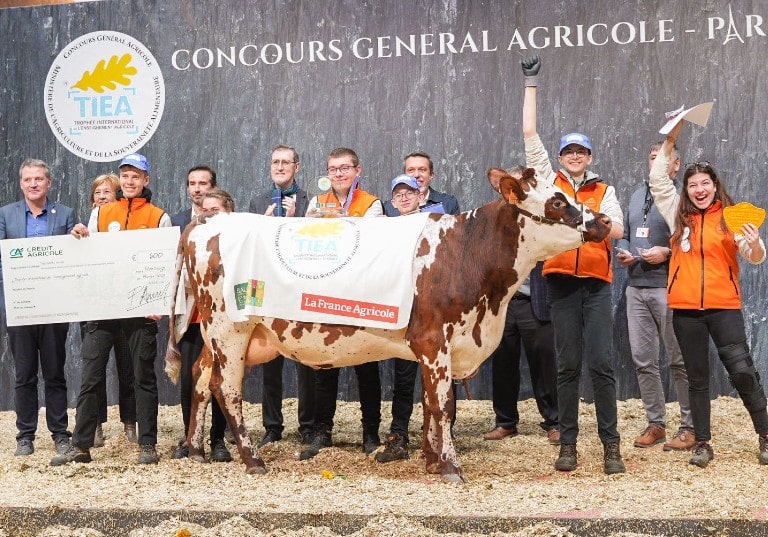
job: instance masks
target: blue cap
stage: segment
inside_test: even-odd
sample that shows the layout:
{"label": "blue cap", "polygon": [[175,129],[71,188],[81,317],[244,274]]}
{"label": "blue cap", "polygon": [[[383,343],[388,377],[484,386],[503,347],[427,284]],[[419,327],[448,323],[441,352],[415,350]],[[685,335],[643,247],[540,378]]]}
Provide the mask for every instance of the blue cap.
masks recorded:
{"label": "blue cap", "polygon": [[136,153],[130,154],[124,157],[120,164],[118,168],[128,165],[134,167],[143,171],[149,174],[149,164],[147,158],[143,155]]}
{"label": "blue cap", "polygon": [[401,174],[393,179],[391,185],[391,192],[400,184],[404,184],[415,190],[419,190],[419,185],[417,180],[413,177],[405,174]]}
{"label": "blue cap", "polygon": [[589,139],[586,135],[579,133],[570,133],[565,135],[561,139],[558,154],[561,154],[564,148],[569,145],[574,144],[581,146],[589,150],[590,154],[592,153],[592,147]]}

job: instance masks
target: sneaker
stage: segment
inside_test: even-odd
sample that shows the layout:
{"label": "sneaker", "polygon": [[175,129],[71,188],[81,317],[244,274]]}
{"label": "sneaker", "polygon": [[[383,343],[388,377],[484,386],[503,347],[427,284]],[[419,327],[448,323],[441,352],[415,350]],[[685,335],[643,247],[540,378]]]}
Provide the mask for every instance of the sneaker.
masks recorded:
{"label": "sneaker", "polygon": [[62,465],[74,462],[81,463],[90,463],[92,460],[89,450],[70,445],[68,450],[64,453],[53,457],[50,461],[50,466],[62,466]]}
{"label": "sneaker", "polygon": [[159,458],[157,454],[155,445],[149,444],[143,444],[140,448],[140,452],[139,456],[137,460],[137,464],[158,464]]}
{"label": "sneaker", "polygon": [[646,428],[642,434],[635,439],[634,443],[634,447],[639,448],[647,448],[659,443],[666,441],[666,433],[663,427],[655,423],[651,423]]}
{"label": "sneaker", "polygon": [[671,441],[664,444],[663,449],[665,451],[683,451],[692,449],[696,444],[695,436],[692,430],[683,428],[680,428],[674,436]]}
{"label": "sneaker", "polygon": [[689,460],[689,464],[695,465],[701,468],[706,468],[709,463],[714,457],[714,453],[713,449],[709,443],[705,441],[701,441],[696,443],[693,456]]}
{"label": "sneaker", "polygon": [[555,466],[556,470],[561,471],[572,471],[576,469],[577,465],[577,455],[576,444],[561,444],[559,455],[556,461]]}
{"label": "sneaker", "polygon": [[136,425],[132,423],[124,423],[124,433],[126,438],[129,443],[137,444],[138,440],[136,430]]}
{"label": "sneaker", "polygon": [[299,460],[307,460],[314,457],[319,454],[320,449],[332,446],[332,439],[331,428],[326,425],[322,425],[317,427],[314,438],[308,447],[300,453]]}
{"label": "sneaker", "polygon": [[55,450],[57,454],[61,455],[65,453],[69,450],[71,446],[71,442],[69,436],[62,436],[55,439],[54,442]]}
{"label": "sneaker", "polygon": [[211,442],[211,460],[214,462],[230,462],[233,460],[231,455],[229,451],[226,446],[223,438],[215,440]]}
{"label": "sneaker", "polygon": [[397,433],[392,433],[387,435],[384,444],[384,450],[376,454],[374,458],[377,462],[382,463],[392,462],[398,460],[404,460],[409,459],[408,442],[405,437]]}
{"label": "sneaker", "polygon": [[282,435],[276,431],[272,430],[267,430],[261,440],[258,442],[257,447],[261,448],[270,443],[278,442],[282,439]]}
{"label": "sneaker", "polygon": [[189,454],[189,445],[184,441],[179,441],[178,445],[173,451],[171,455],[171,459],[176,460],[185,459],[183,458],[188,458]]}
{"label": "sneaker", "polygon": [[363,442],[362,449],[367,456],[377,450],[380,445],[381,447],[381,441],[378,432],[374,433],[364,433],[363,438]]}
{"label": "sneaker", "polygon": [[759,436],[759,463],[763,465],[768,465],[768,434]]}
{"label": "sneaker", "polygon": [[31,456],[34,452],[34,445],[32,440],[24,438],[17,440],[17,447],[14,456]]}
{"label": "sneaker", "polygon": [[105,438],[104,436],[102,424],[97,424],[94,435],[93,447],[97,448],[99,447],[103,447],[105,443]]}
{"label": "sneaker", "polygon": [[618,441],[617,442],[604,444],[604,473],[610,475],[620,473],[625,473],[626,469],[620,451],[620,445]]}
{"label": "sneaker", "polygon": [[547,435],[548,441],[550,445],[560,445],[560,435],[559,428],[556,426],[547,429]]}

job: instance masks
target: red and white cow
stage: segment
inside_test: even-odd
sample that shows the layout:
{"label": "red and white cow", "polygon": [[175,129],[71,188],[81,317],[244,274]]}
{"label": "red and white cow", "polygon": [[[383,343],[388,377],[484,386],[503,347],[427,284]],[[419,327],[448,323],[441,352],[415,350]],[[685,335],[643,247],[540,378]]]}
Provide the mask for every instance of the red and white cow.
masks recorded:
{"label": "red and white cow", "polygon": [[[418,240],[413,266],[415,292],[410,320],[406,328],[393,330],[304,322],[276,318],[250,317],[244,323],[229,320],[223,298],[223,266],[219,250],[219,234],[211,234],[204,222],[190,225],[181,236],[177,269],[185,262],[197,306],[200,313],[206,347],[196,365],[196,380],[188,439],[191,459],[203,459],[203,419],[211,393],[216,397],[237,440],[237,446],[248,473],[265,473],[264,461],[253,451],[242,416],[242,383],[246,366],[261,364],[282,355],[317,368],[331,368],[397,357],[419,361],[422,366],[424,424],[422,445],[428,473],[440,473],[447,482],[464,481],[450,434],[449,422],[455,406],[450,379],[470,377],[500,342],[508,302],[537,261],[578,246],[585,240],[600,241],[608,234],[611,224],[607,216],[576,208],[556,186],[537,184],[532,168],[518,181],[499,168],[488,171],[489,180],[498,182],[503,198],[459,215],[430,215]],[[176,328],[172,315],[166,369],[172,377],[179,366]]]}

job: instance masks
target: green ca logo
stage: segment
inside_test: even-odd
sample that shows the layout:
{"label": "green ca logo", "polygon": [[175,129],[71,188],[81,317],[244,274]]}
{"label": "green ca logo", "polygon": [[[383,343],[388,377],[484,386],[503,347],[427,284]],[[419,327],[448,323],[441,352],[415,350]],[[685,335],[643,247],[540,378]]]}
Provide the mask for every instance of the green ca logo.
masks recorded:
{"label": "green ca logo", "polygon": [[10,250],[10,258],[19,258],[23,257],[23,248],[14,248]]}

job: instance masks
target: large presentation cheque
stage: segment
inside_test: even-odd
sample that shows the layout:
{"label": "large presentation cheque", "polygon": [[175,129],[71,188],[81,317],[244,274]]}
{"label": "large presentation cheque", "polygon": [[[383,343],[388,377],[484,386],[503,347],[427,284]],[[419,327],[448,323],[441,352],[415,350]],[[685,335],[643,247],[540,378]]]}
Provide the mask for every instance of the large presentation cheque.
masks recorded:
{"label": "large presentation cheque", "polygon": [[174,291],[171,287],[174,279],[176,254],[180,234],[179,227],[116,232],[94,233],[86,238],[78,239],[70,235],[22,239],[0,240],[7,321],[8,326],[136,317],[161,314],[167,316]]}

